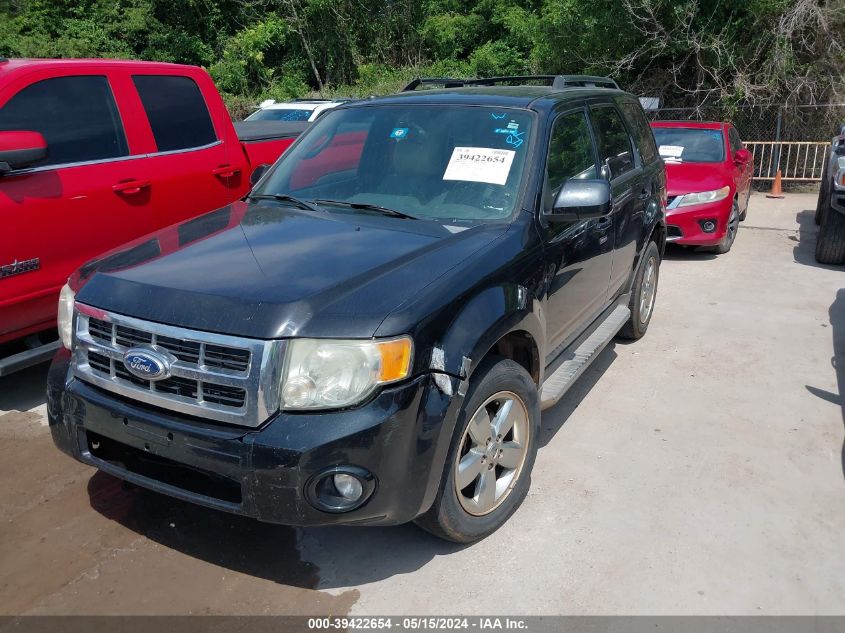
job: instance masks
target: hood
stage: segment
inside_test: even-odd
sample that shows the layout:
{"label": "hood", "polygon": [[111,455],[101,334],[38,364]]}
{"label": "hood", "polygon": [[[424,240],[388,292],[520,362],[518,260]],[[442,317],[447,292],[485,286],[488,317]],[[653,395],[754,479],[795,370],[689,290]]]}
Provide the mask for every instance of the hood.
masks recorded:
{"label": "hood", "polygon": [[729,184],[731,179],[731,175],[722,163],[678,163],[666,162],[665,166],[667,179],[667,195],[671,198],[682,194],[707,191],[719,189]]}
{"label": "hood", "polygon": [[300,211],[272,203],[239,203],[157,233],[80,268],[79,302],[137,318],[196,329],[256,338],[275,338],[295,336],[332,337],[370,337],[389,313],[440,276],[486,246],[508,229],[504,224],[469,227],[445,227],[435,222],[401,219],[365,213],[315,213]]}

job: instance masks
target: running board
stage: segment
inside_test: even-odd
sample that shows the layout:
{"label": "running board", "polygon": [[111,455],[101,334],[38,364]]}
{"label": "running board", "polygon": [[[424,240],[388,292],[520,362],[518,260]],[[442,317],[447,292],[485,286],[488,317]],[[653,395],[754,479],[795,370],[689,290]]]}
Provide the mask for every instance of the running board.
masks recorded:
{"label": "running board", "polygon": [[590,364],[593,359],[597,356],[627,322],[631,315],[630,309],[625,305],[618,305],[604,320],[574,351],[573,358],[565,361],[544,381],[541,391],[541,409],[549,408],[558,402],[565,393]]}

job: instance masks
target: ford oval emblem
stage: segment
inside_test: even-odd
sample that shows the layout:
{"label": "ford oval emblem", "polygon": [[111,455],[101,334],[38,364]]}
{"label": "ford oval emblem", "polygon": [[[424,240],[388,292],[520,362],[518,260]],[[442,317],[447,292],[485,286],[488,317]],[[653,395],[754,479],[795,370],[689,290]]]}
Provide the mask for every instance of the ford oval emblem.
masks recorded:
{"label": "ford oval emblem", "polygon": [[135,348],[127,351],[124,355],[123,362],[127,370],[134,375],[140,378],[148,380],[159,380],[168,377],[170,373],[170,360],[165,356],[151,349]]}

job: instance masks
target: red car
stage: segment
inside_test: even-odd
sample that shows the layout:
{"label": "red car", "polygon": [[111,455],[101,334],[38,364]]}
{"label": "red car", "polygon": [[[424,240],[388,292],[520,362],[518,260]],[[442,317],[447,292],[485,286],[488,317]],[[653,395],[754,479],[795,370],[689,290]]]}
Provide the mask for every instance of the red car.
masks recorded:
{"label": "red car", "polygon": [[249,191],[253,167],[274,161],[294,140],[305,124],[265,123],[259,130],[249,124],[238,134],[209,75],[199,67],[147,62],[106,60],[0,60],[0,254],[0,376],[51,356],[52,349],[42,332],[55,327],[59,292],[73,270],[102,253],[144,235],[236,201]]}
{"label": "red car", "polygon": [[728,253],[737,235],[739,222],[745,219],[750,195],[753,170],[752,155],[743,145],[737,130],[728,122],[658,121],[651,124],[661,157],[665,160],[667,183],[667,241],[686,246],[712,247],[717,253]]}

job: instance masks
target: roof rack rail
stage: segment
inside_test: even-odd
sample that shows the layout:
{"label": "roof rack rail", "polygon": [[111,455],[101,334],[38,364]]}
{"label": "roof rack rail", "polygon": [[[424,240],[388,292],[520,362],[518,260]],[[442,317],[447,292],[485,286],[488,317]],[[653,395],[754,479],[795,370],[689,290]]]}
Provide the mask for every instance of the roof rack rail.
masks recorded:
{"label": "roof rack rail", "polygon": [[595,87],[613,89],[619,89],[618,85],[612,78],[586,75],[526,75],[524,76],[507,76],[473,79],[466,79],[442,77],[438,78],[417,78],[410,82],[402,91],[413,91],[422,86],[431,85],[441,85],[447,88],[470,86],[491,86],[505,84],[538,84],[549,85],[556,90],[566,87]]}

